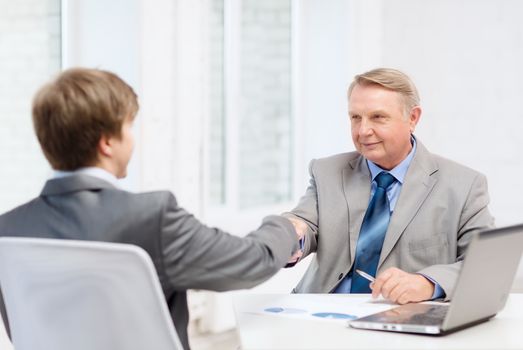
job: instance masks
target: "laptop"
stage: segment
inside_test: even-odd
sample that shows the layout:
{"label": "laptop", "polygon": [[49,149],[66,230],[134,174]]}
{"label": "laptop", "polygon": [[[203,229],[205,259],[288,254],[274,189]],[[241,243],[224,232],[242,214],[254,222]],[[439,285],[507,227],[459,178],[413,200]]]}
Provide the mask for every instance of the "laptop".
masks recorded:
{"label": "laptop", "polygon": [[520,260],[523,250],[523,224],[484,231],[473,235],[450,303],[438,303],[432,302],[408,304],[350,321],[349,325],[354,328],[434,335],[442,335],[486,321],[493,317],[505,306]]}

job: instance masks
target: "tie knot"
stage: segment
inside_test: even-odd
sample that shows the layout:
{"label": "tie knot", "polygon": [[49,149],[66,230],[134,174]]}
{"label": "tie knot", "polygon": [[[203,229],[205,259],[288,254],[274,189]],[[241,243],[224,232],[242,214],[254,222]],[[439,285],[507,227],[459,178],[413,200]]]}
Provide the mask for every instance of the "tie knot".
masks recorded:
{"label": "tie knot", "polygon": [[380,172],[376,178],[377,186],[383,188],[383,189],[387,189],[396,179],[395,180],[394,176],[389,173],[384,172]]}

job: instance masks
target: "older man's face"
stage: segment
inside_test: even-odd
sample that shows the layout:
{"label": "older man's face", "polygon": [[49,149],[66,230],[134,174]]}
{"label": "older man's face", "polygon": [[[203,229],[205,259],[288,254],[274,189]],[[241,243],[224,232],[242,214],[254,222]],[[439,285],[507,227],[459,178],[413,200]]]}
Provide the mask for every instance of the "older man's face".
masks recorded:
{"label": "older man's face", "polygon": [[349,98],[349,116],[351,123],[351,130],[353,142],[356,148],[363,156],[385,169],[390,170],[399,164],[409,153],[412,147],[410,141],[411,135],[419,119],[421,112],[420,107],[414,107],[406,116],[403,100],[400,94],[377,85],[358,85],[354,87]]}

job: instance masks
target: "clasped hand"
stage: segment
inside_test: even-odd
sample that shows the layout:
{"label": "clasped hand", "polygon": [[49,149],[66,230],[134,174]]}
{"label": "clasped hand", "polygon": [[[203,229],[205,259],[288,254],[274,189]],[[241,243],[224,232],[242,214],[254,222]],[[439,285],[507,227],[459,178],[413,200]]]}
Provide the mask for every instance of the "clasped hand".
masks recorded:
{"label": "clasped hand", "polygon": [[[299,240],[305,239],[304,238],[307,231],[307,224],[302,220],[292,217],[287,217],[288,220],[292,223],[294,227]],[[300,249],[293,254],[293,256],[289,259],[288,264],[294,264],[302,257],[303,253],[304,252]]]}

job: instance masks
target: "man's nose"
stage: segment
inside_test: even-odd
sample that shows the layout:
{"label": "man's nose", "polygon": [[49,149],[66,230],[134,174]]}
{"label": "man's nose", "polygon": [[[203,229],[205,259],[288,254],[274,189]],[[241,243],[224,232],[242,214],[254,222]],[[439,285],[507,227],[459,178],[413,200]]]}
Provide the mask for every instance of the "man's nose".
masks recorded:
{"label": "man's nose", "polygon": [[370,122],[367,118],[362,118],[359,128],[359,134],[363,136],[367,135],[372,134],[373,131],[372,126]]}

